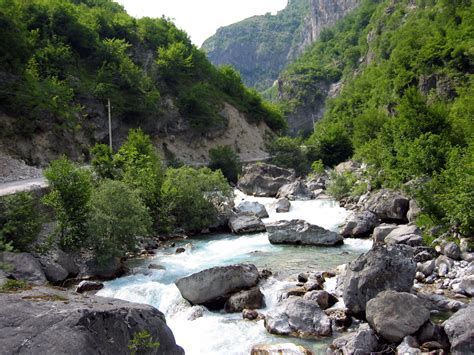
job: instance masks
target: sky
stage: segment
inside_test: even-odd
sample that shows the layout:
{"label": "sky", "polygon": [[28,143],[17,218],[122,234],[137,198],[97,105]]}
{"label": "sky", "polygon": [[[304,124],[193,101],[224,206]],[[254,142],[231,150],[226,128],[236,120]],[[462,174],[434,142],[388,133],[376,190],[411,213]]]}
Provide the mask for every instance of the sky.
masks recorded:
{"label": "sky", "polygon": [[114,0],[123,5],[128,13],[135,17],[160,17],[163,15],[172,19],[177,26],[187,32],[194,44],[200,47],[203,41],[214,34],[219,27],[225,26],[255,15],[262,15],[268,12],[274,13],[282,9],[286,6],[288,0]]}

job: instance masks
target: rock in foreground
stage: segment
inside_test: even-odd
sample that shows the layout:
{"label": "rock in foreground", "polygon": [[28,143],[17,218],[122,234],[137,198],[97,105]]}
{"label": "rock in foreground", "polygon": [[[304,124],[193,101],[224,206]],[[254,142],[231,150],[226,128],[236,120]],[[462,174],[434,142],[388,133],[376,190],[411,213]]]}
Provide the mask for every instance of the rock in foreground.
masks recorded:
{"label": "rock in foreground", "polygon": [[236,208],[237,212],[240,213],[252,213],[256,215],[257,217],[261,218],[265,218],[269,217],[268,213],[264,205],[258,202],[254,201],[242,201]]}
{"label": "rock in foreground", "polygon": [[474,353],[474,305],[472,302],[468,307],[458,311],[444,323],[444,329],[448,337],[451,344],[451,352],[453,355],[470,354]]}
{"label": "rock in foreground", "polygon": [[240,214],[236,216],[232,216],[229,220],[229,227],[233,233],[239,234],[246,233],[252,233],[261,232],[265,231],[265,224],[261,221],[259,217],[252,213],[246,213],[244,214]]}
{"label": "rock in foreground", "polygon": [[290,244],[313,245],[326,245],[330,246],[343,243],[343,237],[337,233],[330,231],[318,226],[309,223],[303,220],[299,220],[295,219],[290,221],[280,221],[271,223],[266,225],[267,230],[270,243],[275,244]]}
{"label": "rock in foreground", "polygon": [[223,307],[225,302],[233,293],[253,287],[258,283],[259,275],[257,268],[251,264],[240,264],[228,266],[210,268],[177,280],[175,283],[179,290],[183,298],[194,304],[204,305],[210,309],[219,309]]}
{"label": "rock in foreground", "polygon": [[164,316],[161,312],[149,305],[131,303],[121,300],[98,297],[87,297],[62,291],[45,288],[38,288],[21,293],[0,294],[0,354],[48,354],[52,355],[67,354],[78,354],[82,355],[97,354],[123,354],[128,353],[128,346],[136,333],[147,331],[151,336],[150,340],[161,343],[159,347],[150,349],[150,354],[184,354],[184,350],[177,346],[172,332],[166,324]]}

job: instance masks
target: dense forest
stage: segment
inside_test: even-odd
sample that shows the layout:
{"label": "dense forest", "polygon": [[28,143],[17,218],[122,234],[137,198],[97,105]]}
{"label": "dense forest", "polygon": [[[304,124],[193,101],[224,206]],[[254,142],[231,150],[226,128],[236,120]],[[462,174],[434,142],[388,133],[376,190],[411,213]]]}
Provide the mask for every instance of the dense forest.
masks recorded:
{"label": "dense forest", "polygon": [[[474,215],[470,206],[474,206],[474,81],[472,76],[474,67],[474,6],[471,1],[434,1],[426,0],[382,1],[366,0],[352,13],[334,27],[323,32],[320,39],[299,59],[286,68],[280,78],[286,82],[287,97],[292,98],[282,103],[289,112],[297,107],[317,98],[319,84],[341,82],[342,88],[337,98],[327,99],[325,116],[316,125],[314,132],[307,140],[282,138],[273,145],[273,151],[300,151],[300,145],[304,143],[308,171],[311,162],[320,158],[326,165],[334,165],[353,156],[368,164],[368,181],[373,188],[380,187],[403,188],[418,199],[426,213],[419,218],[419,224],[431,226],[443,221],[467,235],[473,234]],[[296,168],[302,169],[300,162]]]}

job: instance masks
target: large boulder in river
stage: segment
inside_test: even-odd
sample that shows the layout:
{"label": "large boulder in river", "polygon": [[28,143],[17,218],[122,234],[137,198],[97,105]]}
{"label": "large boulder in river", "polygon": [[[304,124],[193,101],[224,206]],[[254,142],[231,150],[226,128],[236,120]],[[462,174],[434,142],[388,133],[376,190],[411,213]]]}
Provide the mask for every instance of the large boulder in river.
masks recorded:
{"label": "large boulder in river", "polygon": [[469,306],[458,311],[446,321],[443,323],[444,329],[447,335],[451,344],[451,352],[453,355],[470,354],[474,354],[474,303],[471,303]]}
{"label": "large boulder in river", "polygon": [[331,336],[331,321],[327,315],[320,308],[316,302],[302,299],[301,297],[290,296],[268,312],[265,321],[265,327],[269,333],[280,335],[288,335],[306,338],[316,338],[322,336]]}
{"label": "large boulder in river", "polygon": [[229,219],[229,227],[232,232],[237,234],[248,233],[253,233],[265,231],[265,226],[259,217],[252,213],[244,213],[233,216]]}
{"label": "large boulder in river", "polygon": [[275,204],[275,209],[277,213],[284,213],[289,212],[291,204],[289,200],[286,198],[279,198]]}
{"label": "large boulder in river", "polygon": [[238,180],[238,188],[246,194],[264,197],[275,197],[282,186],[288,184],[293,181],[295,176],[293,170],[284,169],[277,166],[263,163],[258,163],[256,164],[249,165],[244,168],[242,177]]}
{"label": "large boulder in river", "polygon": [[28,283],[38,285],[46,284],[47,280],[40,263],[34,256],[28,253],[0,252],[0,262],[6,266],[6,272],[7,276],[14,279],[26,281]]}
{"label": "large boulder in river", "polygon": [[285,185],[280,188],[277,194],[277,198],[286,198],[289,200],[310,200],[314,198],[314,194],[313,193],[302,180],[298,180],[291,183]]}
{"label": "large boulder in river", "polygon": [[259,279],[259,274],[257,268],[251,264],[239,264],[235,265],[215,267],[203,270],[199,272],[177,280],[175,283],[183,297],[191,303],[196,304],[203,305],[211,309],[218,309],[222,308],[229,297],[234,293],[256,286]]}
{"label": "large boulder in river", "polygon": [[369,235],[379,223],[378,217],[373,213],[369,211],[362,211],[364,212],[359,212],[352,215],[347,219],[340,232],[342,236],[347,237],[365,237]]}
{"label": "large boulder in river", "polygon": [[224,306],[224,310],[229,313],[241,312],[245,309],[258,309],[264,307],[264,296],[258,287],[254,287],[248,290],[243,290],[230,296],[226,302]]}
{"label": "large boulder in river", "polygon": [[254,201],[242,201],[236,208],[237,212],[240,213],[252,213],[256,215],[257,217],[261,218],[265,218],[269,217],[268,213],[264,205],[258,202]]}
{"label": "large boulder in river", "polygon": [[337,233],[325,229],[316,225],[311,224],[303,220],[296,219],[289,221],[279,221],[267,224],[266,227],[270,243],[275,244],[323,245],[334,245],[343,243],[343,237]]}
{"label": "large boulder in river", "polygon": [[404,245],[382,246],[376,245],[366,253],[361,255],[355,260],[349,263],[344,277],[343,296],[344,302],[346,306],[355,316],[363,318],[366,308],[366,303],[373,298],[379,293],[386,290],[393,290],[401,292],[409,292],[412,288],[416,272],[416,262],[413,261],[413,253],[412,248]]}
{"label": "large boulder in river", "polygon": [[390,342],[400,342],[405,336],[413,334],[426,322],[430,319],[430,311],[424,306],[424,302],[415,295],[405,292],[399,292],[388,290],[380,293],[374,298],[368,301],[366,307],[366,316],[367,320],[373,329],[385,339]]}
{"label": "large boulder in river", "polygon": [[159,342],[161,346],[147,349],[149,354],[184,354],[184,350],[177,346],[172,332],[166,324],[164,315],[154,307],[148,305],[132,303],[120,300],[93,296],[88,297],[51,288],[37,288],[19,293],[0,294],[0,354],[49,354],[53,355],[68,354],[123,354],[128,353],[128,347],[133,339],[138,333],[146,331],[150,334],[149,342]]}
{"label": "large boulder in river", "polygon": [[409,207],[409,199],[399,192],[386,189],[382,189],[371,195],[365,205],[366,209],[374,213],[384,222],[388,222],[407,223],[407,214]]}

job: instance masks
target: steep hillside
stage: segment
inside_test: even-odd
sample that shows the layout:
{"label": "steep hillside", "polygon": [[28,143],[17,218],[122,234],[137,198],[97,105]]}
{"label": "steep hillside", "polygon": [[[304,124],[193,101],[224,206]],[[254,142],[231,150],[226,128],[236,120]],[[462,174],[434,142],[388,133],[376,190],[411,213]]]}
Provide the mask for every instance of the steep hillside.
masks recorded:
{"label": "steep hillside", "polygon": [[360,1],[356,0],[290,0],[286,8],[274,15],[256,16],[218,30],[216,34],[204,42],[203,48],[207,53],[210,60],[216,65],[230,64],[239,70],[245,83],[250,86],[254,86],[257,90],[262,91],[272,86],[281,70],[299,56],[305,48],[319,38],[321,31],[334,23],[356,7]]}
{"label": "steep hillside", "polygon": [[[159,146],[172,140],[205,141],[204,147],[213,146],[214,137],[228,136],[228,130],[236,125],[232,121],[244,117],[247,124],[254,126],[256,131],[281,130],[286,124],[277,110],[261,100],[257,93],[244,87],[238,74],[230,67],[215,68],[206,58],[205,54],[192,45],[186,33],[178,29],[166,18],[154,19],[148,18],[136,19],[128,15],[121,6],[111,0],[35,0],[23,2],[9,0],[0,2],[0,149],[40,165],[64,153],[77,160],[87,160],[89,147],[97,142],[108,142],[107,99],[111,100],[114,145],[118,146],[125,138],[129,128],[141,127],[145,132],[154,136]],[[227,143],[247,152],[248,146],[232,140]],[[230,105],[238,114],[228,115]],[[255,146],[255,154],[261,154],[261,146]],[[200,156],[207,156],[207,151],[199,151]]]}

